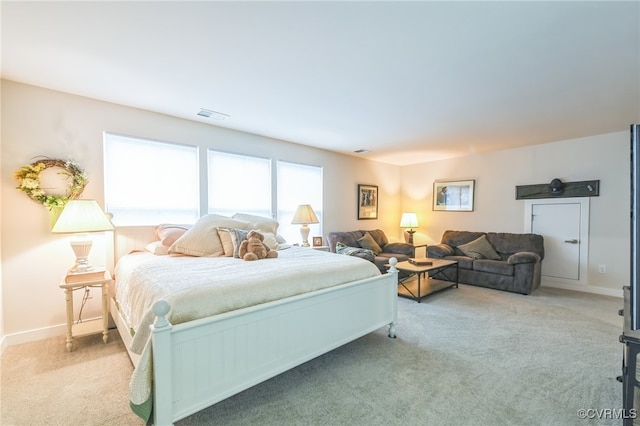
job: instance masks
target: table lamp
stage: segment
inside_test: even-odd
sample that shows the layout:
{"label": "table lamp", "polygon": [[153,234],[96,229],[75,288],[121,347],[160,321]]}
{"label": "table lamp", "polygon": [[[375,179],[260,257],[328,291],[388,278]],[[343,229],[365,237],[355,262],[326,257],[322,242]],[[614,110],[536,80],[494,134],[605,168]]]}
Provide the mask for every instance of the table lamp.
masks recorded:
{"label": "table lamp", "polygon": [[76,262],[70,272],[78,273],[91,271],[93,267],[88,263],[88,258],[93,242],[87,233],[105,231],[114,229],[113,225],[95,200],[72,200],[67,202],[63,210],[52,229],[52,233],[71,233],[75,234],[72,238],[70,244],[76,256]]}
{"label": "table lamp", "polygon": [[308,203],[303,205],[299,205],[293,217],[292,224],[298,224],[302,225],[300,231],[303,240],[302,247],[309,247],[308,237],[310,230],[307,224],[314,224],[319,223],[319,221],[311,206]]}
{"label": "table lamp", "polygon": [[403,213],[401,220],[400,227],[405,228],[410,228],[406,231],[409,236],[407,242],[413,245],[413,235],[416,231],[412,229],[418,227],[418,222],[416,213],[411,212],[407,213]]}

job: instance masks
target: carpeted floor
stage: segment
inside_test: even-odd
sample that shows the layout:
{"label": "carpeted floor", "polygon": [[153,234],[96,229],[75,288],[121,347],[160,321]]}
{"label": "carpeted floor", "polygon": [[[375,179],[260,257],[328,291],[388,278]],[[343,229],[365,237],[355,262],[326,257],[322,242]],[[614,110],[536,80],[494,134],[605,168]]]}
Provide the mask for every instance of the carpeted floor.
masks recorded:
{"label": "carpeted floor", "polygon": [[[622,319],[617,314],[623,301],[616,298],[545,288],[526,296],[462,285],[431,296],[420,304],[399,298],[398,339],[387,339],[385,329],[379,330],[178,422],[177,426],[200,425],[541,425],[619,425],[622,421],[612,418],[581,419],[577,411],[583,409],[604,410],[621,408],[622,385],[615,379],[621,371],[622,345],[617,341],[622,329]],[[8,347],[2,357],[0,425],[142,425],[128,408],[127,385],[132,368],[116,332],[108,345],[102,344],[99,335],[77,339],[77,349],[70,354],[64,350],[64,337]]]}

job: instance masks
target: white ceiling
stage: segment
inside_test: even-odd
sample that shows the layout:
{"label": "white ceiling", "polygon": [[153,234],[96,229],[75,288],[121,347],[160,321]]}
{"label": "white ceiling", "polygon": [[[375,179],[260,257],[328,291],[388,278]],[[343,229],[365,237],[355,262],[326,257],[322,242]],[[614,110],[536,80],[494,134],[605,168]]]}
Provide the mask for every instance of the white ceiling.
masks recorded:
{"label": "white ceiling", "polygon": [[[366,158],[401,165],[625,130],[640,119],[640,2],[582,1],[556,2],[168,2],[1,2],[2,78],[17,81],[348,154],[360,149],[371,150]],[[200,107],[230,115],[224,122],[196,116]]]}

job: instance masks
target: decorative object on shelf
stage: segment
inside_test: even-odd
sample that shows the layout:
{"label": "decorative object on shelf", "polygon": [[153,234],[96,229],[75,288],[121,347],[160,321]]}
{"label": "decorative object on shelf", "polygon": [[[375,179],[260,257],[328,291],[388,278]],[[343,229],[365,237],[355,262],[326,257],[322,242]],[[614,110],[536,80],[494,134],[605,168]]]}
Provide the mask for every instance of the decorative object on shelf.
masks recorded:
{"label": "decorative object on shelf", "polygon": [[568,182],[562,182],[559,178],[554,178],[550,183],[546,184],[521,185],[516,187],[516,200],[525,199],[560,198],[599,196],[599,180]]}
{"label": "decorative object on shelf", "polygon": [[473,211],[474,207],[474,194],[475,180],[447,181],[436,180],[433,185],[433,210],[440,211]]}
{"label": "decorative object on shelf", "polygon": [[321,236],[317,236],[313,237],[313,246],[316,247],[321,247],[323,244],[323,240]]}
{"label": "decorative object on shelf", "polygon": [[411,228],[415,228],[419,227],[416,213],[412,212],[407,213],[403,213],[401,218],[400,227],[405,228],[410,228],[405,231],[406,232],[405,239],[407,243],[413,244],[413,235],[416,231]]}
{"label": "decorative object on shelf", "polygon": [[84,272],[91,271],[92,267],[87,260],[93,243],[87,233],[105,231],[114,229],[113,225],[95,200],[70,200],[66,204],[63,210],[53,228],[51,233],[71,233],[75,234],[70,243],[73,250],[76,256],[76,261],[74,266],[69,272]]}
{"label": "decorative object on shelf", "polygon": [[378,186],[358,184],[358,220],[377,219],[378,217]]}
{"label": "decorative object on shelf", "polygon": [[[70,160],[50,159],[46,158],[34,162],[19,169],[14,173],[14,177],[19,183],[17,188],[25,193],[33,200],[45,206],[50,210],[57,207],[64,207],[67,201],[78,198],[82,193],[87,185],[88,181],[85,171],[76,163]],[[64,195],[57,195],[47,194],[41,186],[41,173],[45,170],[51,168],[58,168],[63,170],[59,174],[65,175],[70,178],[68,187]]]}
{"label": "decorative object on shelf", "polygon": [[299,205],[293,217],[292,224],[298,224],[302,225],[300,231],[303,240],[302,245],[304,247],[310,247],[308,240],[310,230],[308,226],[310,224],[315,224],[319,223],[319,221],[311,206],[308,203],[303,205]]}

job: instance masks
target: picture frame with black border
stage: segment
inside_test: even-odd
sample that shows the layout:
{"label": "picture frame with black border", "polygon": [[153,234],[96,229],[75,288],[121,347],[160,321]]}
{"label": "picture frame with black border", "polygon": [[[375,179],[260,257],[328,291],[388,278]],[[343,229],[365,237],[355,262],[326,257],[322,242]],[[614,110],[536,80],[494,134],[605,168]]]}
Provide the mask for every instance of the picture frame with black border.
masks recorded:
{"label": "picture frame with black border", "polygon": [[378,219],[378,186],[374,185],[358,184],[357,217],[358,220],[373,220]]}

